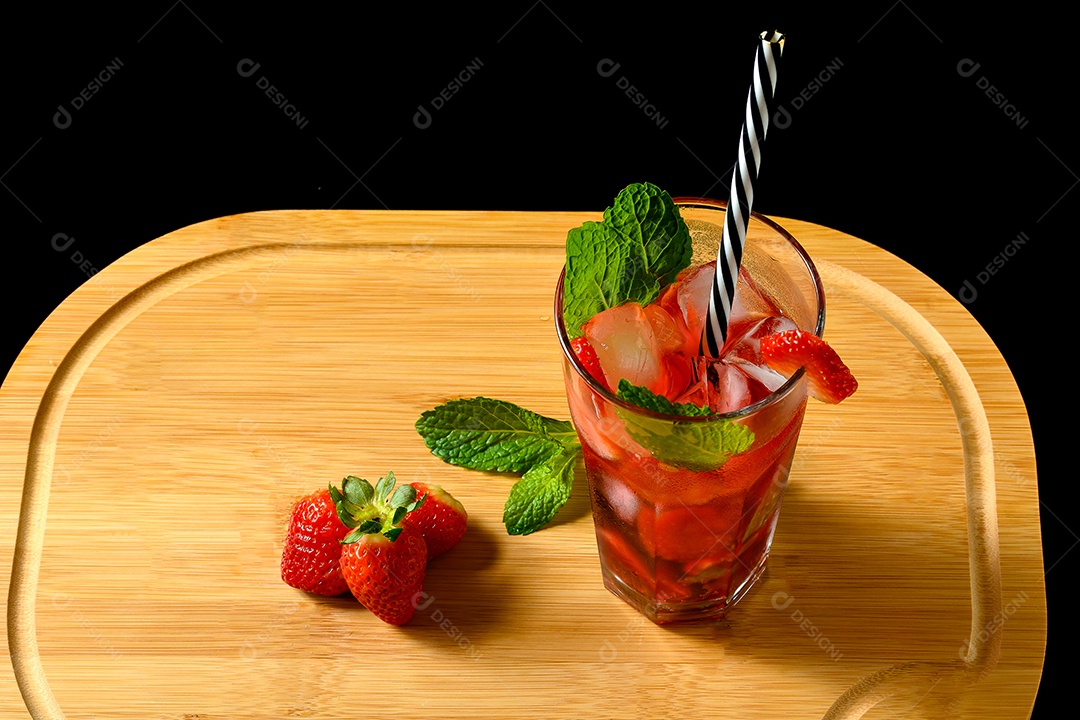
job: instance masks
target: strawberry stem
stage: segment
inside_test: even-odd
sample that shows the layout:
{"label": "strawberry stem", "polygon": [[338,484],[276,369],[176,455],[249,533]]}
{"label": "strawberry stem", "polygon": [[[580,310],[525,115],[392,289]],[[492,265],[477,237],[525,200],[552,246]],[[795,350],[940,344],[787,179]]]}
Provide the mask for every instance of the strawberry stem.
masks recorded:
{"label": "strawberry stem", "polygon": [[393,542],[402,532],[400,524],[406,515],[422,505],[427,495],[417,499],[415,488],[404,484],[391,494],[397,482],[393,472],[389,472],[373,487],[367,480],[351,475],[344,478],[340,492],[331,482],[329,487],[331,498],[335,504],[339,518],[352,531],[341,540],[341,544],[352,544],[368,534],[382,534]]}

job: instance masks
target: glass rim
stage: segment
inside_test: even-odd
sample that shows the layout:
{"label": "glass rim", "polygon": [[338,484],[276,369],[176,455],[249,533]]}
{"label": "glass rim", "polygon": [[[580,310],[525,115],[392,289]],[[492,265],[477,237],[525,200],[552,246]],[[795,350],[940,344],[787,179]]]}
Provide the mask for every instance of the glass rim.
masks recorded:
{"label": "glass rim", "polygon": [[[619,398],[616,394],[599,383],[584,367],[571,347],[563,316],[561,304],[566,268],[564,263],[556,286],[554,316],[559,339],[564,355],[578,374],[596,394],[615,405],[637,414],[661,420],[676,422],[704,423],[742,418],[755,413],[786,398],[805,374],[805,368],[800,368],[777,389],[758,401],[734,411],[700,416],[687,416],[662,413],[644,408]],[[787,230],[771,219],[752,210],[751,219],[761,222],[787,241],[794,249],[806,267],[813,283],[818,303],[818,310],[814,333],[819,338],[823,334],[825,318],[825,296],[822,281],[813,261],[803,247]],[[727,210],[727,202],[708,198],[679,196],[672,198],[676,206]]]}

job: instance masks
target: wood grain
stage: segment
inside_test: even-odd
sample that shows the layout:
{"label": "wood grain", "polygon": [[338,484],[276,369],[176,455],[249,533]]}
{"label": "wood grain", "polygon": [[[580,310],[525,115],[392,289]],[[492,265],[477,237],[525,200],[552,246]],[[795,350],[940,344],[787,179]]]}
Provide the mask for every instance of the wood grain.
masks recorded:
{"label": "wood grain", "polygon": [[[127,255],[82,286],[39,329],[0,388],[0,561],[12,576],[8,644],[31,705],[40,717],[340,717],[357,707],[352,691],[368,680],[370,659],[390,657],[410,684],[401,701],[386,693],[366,696],[366,711],[386,717],[641,717],[677,708],[688,717],[1029,717],[1041,672],[1046,623],[1034,454],[1025,409],[1012,377],[990,339],[956,300],[901,260],[853,237],[808,223],[779,219],[821,263],[828,296],[826,335],[861,381],[858,393],[840,406],[810,406],[766,577],[724,622],[676,629],[652,626],[602,588],[582,472],[574,497],[552,526],[528,537],[507,537],[499,519],[513,477],[454,469],[429,455],[411,425],[422,411],[451,398],[481,394],[510,400],[545,414],[568,418],[550,307],[566,231],[593,213],[284,211],[230,216],[178,230]],[[313,598],[282,585],[277,573],[284,518],[295,497],[348,473],[374,478],[392,469],[403,479],[440,482],[466,504],[472,521],[465,542],[429,568],[429,604],[403,629],[383,625],[351,600]],[[925,355],[915,347],[927,339],[887,320],[894,306],[914,309],[949,352]],[[12,668],[0,674],[0,709],[12,717],[27,714]],[[964,394],[959,424],[948,391],[969,376],[986,420],[986,438]],[[969,533],[992,546],[969,563]],[[985,603],[987,582],[998,582],[997,606]],[[35,523],[28,510],[47,506],[47,526]],[[50,483],[23,485],[24,478],[43,474]],[[27,539],[44,530],[37,549]]]}

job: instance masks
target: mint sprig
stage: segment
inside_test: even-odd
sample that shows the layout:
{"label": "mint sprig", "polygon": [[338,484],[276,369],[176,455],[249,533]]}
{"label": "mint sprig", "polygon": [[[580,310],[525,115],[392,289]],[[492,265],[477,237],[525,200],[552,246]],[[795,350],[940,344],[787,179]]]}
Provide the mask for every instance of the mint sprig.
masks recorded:
{"label": "mint sprig", "polygon": [[451,464],[477,470],[512,472],[523,476],[514,486],[504,508],[504,524],[511,535],[529,534],[546,525],[570,497],[576,460],[581,453],[579,442],[572,423],[543,416],[509,402],[482,397],[453,400],[423,413],[414,426],[432,453]]}
{"label": "mint sprig", "polygon": [[599,312],[632,301],[644,306],[656,299],[663,288],[674,281],[679,272],[689,265],[692,255],[692,243],[689,231],[670,195],[651,183],[634,183],[622,190],[604,214],[604,220],[599,223],[590,221],[568,232],[566,243],[566,275],[563,286],[563,319],[571,339],[582,334],[581,326]]}
{"label": "mint sprig", "polygon": [[[747,451],[754,442],[754,433],[747,427],[725,418],[707,422],[680,422],[647,417],[617,408],[617,414],[625,421],[628,434],[643,447],[651,452],[656,459],[673,466],[697,472],[705,472],[719,469],[731,456]],[[665,397],[657,395],[646,388],[633,385],[625,378],[620,381],[617,394],[619,398],[643,408],[671,415],[694,416],[706,416],[713,413],[709,408],[686,403],[673,403]]]}

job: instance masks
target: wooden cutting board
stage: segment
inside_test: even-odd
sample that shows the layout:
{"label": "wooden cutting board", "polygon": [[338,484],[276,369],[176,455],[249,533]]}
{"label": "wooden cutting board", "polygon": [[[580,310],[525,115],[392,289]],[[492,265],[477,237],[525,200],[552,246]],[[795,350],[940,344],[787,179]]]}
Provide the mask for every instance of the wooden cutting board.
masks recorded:
{"label": "wooden cutting board", "polygon": [[[79,288],[39,328],[0,389],[0,563],[13,580],[8,601],[10,667],[0,671],[0,709],[5,717],[38,716],[149,718],[383,717],[388,718],[632,718],[652,716],[755,718],[1029,717],[1041,673],[1046,623],[1034,452],[1024,405],[1008,369],[990,339],[958,302],[906,263],[866,242],[810,223],[779,219],[821,264],[828,297],[826,336],[861,381],[858,393],[840,406],[810,405],[766,576],[724,622],[672,628],[650,625],[602,587],[582,469],[572,499],[551,526],[531,536],[509,537],[501,525],[502,505],[515,478],[449,467],[429,454],[412,426],[421,412],[449,399],[479,395],[509,400],[544,414],[568,419],[551,300],[568,229],[599,215],[586,213],[342,211],[275,211],[225,217],[178,230],[132,251]],[[465,504],[471,525],[463,544],[428,568],[428,602],[404,628],[386,626],[349,598],[316,598],[283,585],[277,573],[285,519],[295,498],[351,473],[374,479],[391,469],[402,479],[440,482]],[[940,364],[952,351],[962,365]]]}

